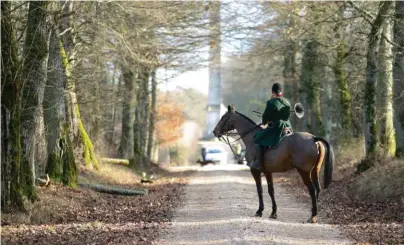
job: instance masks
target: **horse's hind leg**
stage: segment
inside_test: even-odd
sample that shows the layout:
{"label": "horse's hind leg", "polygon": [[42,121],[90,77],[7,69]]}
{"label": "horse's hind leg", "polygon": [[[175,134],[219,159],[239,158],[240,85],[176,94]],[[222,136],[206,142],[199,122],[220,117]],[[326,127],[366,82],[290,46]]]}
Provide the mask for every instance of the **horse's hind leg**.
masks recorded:
{"label": "horse's hind leg", "polygon": [[315,187],[310,177],[310,172],[305,172],[301,170],[298,170],[302,178],[304,183],[308,189],[309,192],[311,197],[312,203],[312,215],[308,221],[310,223],[316,223],[317,221],[317,203]]}
{"label": "horse's hind leg", "polygon": [[318,169],[313,169],[311,172],[311,176],[315,190],[316,199],[318,200],[321,189],[319,179],[319,171],[316,170]]}
{"label": "horse's hind leg", "polygon": [[259,199],[259,207],[255,215],[257,217],[262,217],[262,213],[264,209],[263,195],[262,192],[263,192],[262,188],[261,175],[261,171],[257,169],[251,168],[250,170],[254,178],[256,184],[257,192]]}
{"label": "horse's hind leg", "polygon": [[266,178],[268,186],[268,192],[271,198],[272,204],[272,212],[270,216],[270,218],[276,219],[277,217],[277,207],[274,195],[274,191],[273,180],[272,173],[265,173]]}
{"label": "horse's hind leg", "polygon": [[311,174],[311,178],[315,187],[316,191],[316,196],[317,200],[318,200],[321,189],[319,179],[321,167],[324,161],[325,153],[325,149],[323,145],[323,144],[319,143],[321,144],[317,144],[318,148],[318,152],[319,152],[316,164],[314,168],[312,169]]}

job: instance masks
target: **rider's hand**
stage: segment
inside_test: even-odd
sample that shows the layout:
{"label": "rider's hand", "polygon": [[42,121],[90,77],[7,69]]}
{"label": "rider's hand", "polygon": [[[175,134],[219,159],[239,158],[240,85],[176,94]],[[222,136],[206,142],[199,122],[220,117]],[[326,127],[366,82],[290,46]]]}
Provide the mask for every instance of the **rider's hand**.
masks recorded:
{"label": "rider's hand", "polygon": [[265,129],[265,124],[264,126],[262,123],[258,125],[263,129]]}

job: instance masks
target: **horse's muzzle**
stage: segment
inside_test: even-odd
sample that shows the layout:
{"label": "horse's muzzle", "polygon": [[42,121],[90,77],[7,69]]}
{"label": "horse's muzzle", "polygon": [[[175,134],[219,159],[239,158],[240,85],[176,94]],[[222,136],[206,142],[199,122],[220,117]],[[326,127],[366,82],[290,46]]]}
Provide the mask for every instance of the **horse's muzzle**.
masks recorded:
{"label": "horse's muzzle", "polygon": [[215,130],[214,129],[213,134],[214,136],[218,138],[220,138],[222,135]]}

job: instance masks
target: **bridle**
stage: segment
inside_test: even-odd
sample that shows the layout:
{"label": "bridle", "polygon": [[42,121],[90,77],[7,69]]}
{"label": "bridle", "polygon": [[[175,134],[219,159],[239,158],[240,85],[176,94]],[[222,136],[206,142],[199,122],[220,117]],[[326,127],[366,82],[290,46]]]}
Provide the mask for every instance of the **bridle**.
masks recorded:
{"label": "bridle", "polygon": [[[243,133],[239,133],[223,132],[223,130],[225,126],[230,118],[230,115],[224,122],[221,127],[219,133],[218,139],[222,142],[228,145],[236,158],[239,162],[240,160],[238,156],[233,149],[234,148],[230,145],[240,140],[247,135],[259,127],[260,127],[260,125],[256,125],[252,128]],[[241,136],[237,139],[231,142],[230,141],[229,137],[232,136],[236,136],[234,135],[238,135]]]}

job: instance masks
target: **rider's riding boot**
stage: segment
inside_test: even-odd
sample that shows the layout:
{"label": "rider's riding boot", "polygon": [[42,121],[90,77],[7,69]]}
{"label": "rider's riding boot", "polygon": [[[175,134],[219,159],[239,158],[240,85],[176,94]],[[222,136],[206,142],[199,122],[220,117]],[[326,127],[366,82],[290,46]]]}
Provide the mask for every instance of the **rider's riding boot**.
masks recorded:
{"label": "rider's riding boot", "polygon": [[264,160],[265,146],[261,146],[260,144],[259,149],[259,155],[258,162],[259,160],[260,169],[263,170],[264,168]]}

